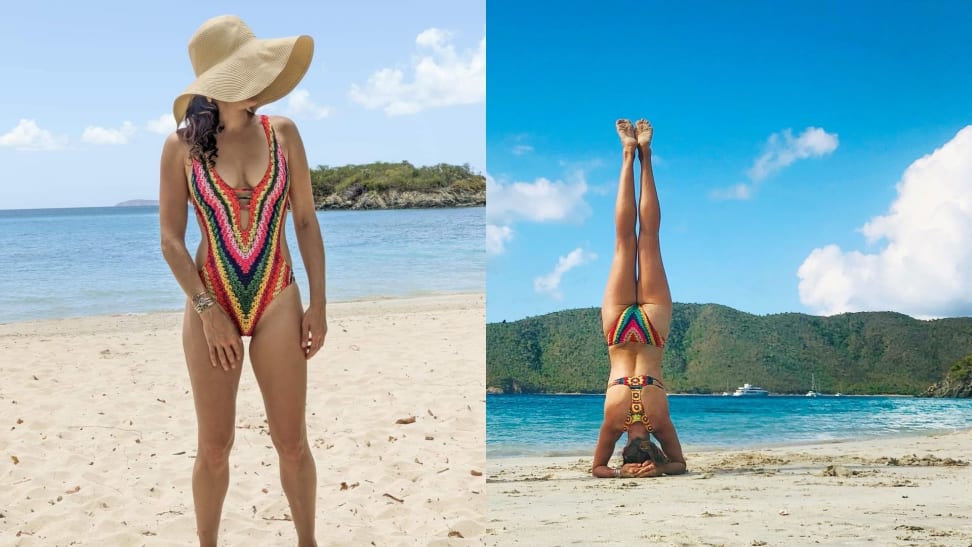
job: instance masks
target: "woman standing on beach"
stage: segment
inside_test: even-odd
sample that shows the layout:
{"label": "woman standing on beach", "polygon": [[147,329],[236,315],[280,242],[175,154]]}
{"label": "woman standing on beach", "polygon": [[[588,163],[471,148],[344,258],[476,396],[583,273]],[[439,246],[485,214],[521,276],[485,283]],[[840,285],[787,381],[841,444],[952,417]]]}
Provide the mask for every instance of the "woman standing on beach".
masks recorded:
{"label": "woman standing on beach", "polygon": [[[617,120],[616,127],[622,143],[623,157],[615,212],[616,246],[602,305],[602,324],[607,343],[611,368],[605,402],[605,414],[595,452],[592,472],[595,477],[640,477],[685,473],[686,467],[677,433],[670,418],[667,398],[661,378],[662,349],[669,332],[672,312],[672,300],[661,256],[659,243],[660,209],[651,164],[651,142],[653,129],[646,119],[640,119],[634,127],[629,120]],[[608,466],[617,441],[624,432],[628,432],[628,442],[623,451],[623,465],[617,469]],[[640,198],[636,204],[634,189],[634,163],[636,152],[641,163]],[[660,443],[661,450],[649,440],[652,433]]]}
{"label": "woman standing on beach", "polygon": [[[198,443],[192,482],[199,545],[216,546],[221,511],[229,480],[228,460],[235,433],[235,405],[244,353],[243,336],[249,337],[250,360],[263,396],[271,437],[279,456],[281,485],[288,499],[300,546],[315,546],[316,469],[307,438],[305,421],[306,361],[320,350],[326,333],[324,248],[311,190],[309,170],[300,135],[291,119],[254,114],[256,108],[286,96],[306,74],[313,54],[313,40],[308,36],[258,40],[242,20],[231,15],[207,20],[189,40],[189,55],[197,78],[174,102],[175,121],[186,124],[166,139],[161,159],[160,216],[163,255],[187,297],[183,328],[183,343],[197,415]],[[301,256],[309,277],[310,307],[304,312],[294,279],[284,229],[288,207],[292,213]],[[193,260],[186,247],[187,201],[194,206],[202,238]]]}

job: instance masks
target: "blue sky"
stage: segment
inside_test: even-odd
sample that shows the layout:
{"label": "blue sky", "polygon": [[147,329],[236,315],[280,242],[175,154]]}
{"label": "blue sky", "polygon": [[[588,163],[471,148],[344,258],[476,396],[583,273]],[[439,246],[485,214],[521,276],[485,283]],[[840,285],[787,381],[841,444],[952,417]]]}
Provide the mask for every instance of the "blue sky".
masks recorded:
{"label": "blue sky", "polygon": [[287,115],[298,123],[312,166],[407,160],[415,164],[468,163],[479,172],[485,170],[485,1],[426,0],[406,5],[382,1],[330,2],[176,1],[166,2],[99,1],[94,9],[90,3],[38,1],[6,4],[0,28],[0,68],[5,84],[0,90],[0,162],[4,167],[0,185],[0,209],[113,205],[127,199],[157,199],[159,157],[174,99],[194,79],[186,47],[191,34],[209,17],[229,13],[241,16],[259,38],[308,34],[316,38],[313,64],[294,94],[260,110],[264,113]]}
{"label": "blue sky", "polygon": [[972,315],[972,127],[972,40],[972,6],[963,2],[906,3],[893,7],[877,2],[663,2],[621,3],[559,2],[554,10],[507,0],[488,1],[489,50],[487,119],[488,193],[488,321],[510,320],[574,307],[599,306],[613,248],[613,209],[621,152],[614,119],[648,117],[654,125],[655,172],[662,206],[662,249],[675,301],[720,303],[757,314],[794,311],[823,314],[862,310],[893,310],[919,317]]}

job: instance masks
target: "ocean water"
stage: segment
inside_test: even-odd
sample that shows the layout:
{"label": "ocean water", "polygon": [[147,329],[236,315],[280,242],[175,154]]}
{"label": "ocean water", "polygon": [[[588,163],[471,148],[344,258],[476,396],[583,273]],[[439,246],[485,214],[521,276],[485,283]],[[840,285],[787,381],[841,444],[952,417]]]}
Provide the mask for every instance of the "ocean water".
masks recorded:
{"label": "ocean water", "polygon": [[[950,431],[972,428],[972,399],[933,399],[906,397],[821,396],[816,398],[798,396],[742,397],[671,395],[669,401],[672,418],[684,447],[695,450],[739,448],[836,441]],[[603,414],[604,395],[491,395],[487,396],[487,458],[567,455],[592,456]]]}
{"label": "ocean water", "polygon": [[[161,254],[157,207],[108,207],[96,208],[19,210],[0,210],[0,256],[5,257],[5,266],[0,272],[0,323],[36,319],[181,309],[185,298]],[[434,293],[485,292],[485,208],[318,212],[326,249],[327,296],[330,302],[371,297],[396,297]],[[302,298],[309,299],[306,276],[291,222],[288,216],[287,237]],[[199,241],[198,225],[190,214],[187,230],[187,245],[192,255]]]}

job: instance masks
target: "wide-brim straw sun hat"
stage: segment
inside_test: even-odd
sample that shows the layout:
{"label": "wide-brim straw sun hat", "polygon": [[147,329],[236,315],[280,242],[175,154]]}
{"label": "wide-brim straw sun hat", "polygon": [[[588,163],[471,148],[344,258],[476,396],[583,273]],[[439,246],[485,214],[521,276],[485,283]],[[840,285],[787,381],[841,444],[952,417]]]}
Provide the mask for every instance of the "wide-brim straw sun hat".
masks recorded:
{"label": "wide-brim straw sun hat", "polygon": [[226,15],[210,19],[201,25],[189,41],[189,54],[196,78],[174,101],[173,112],[177,124],[182,123],[192,96],[199,95],[225,102],[236,102],[255,98],[257,107],[280,99],[293,90],[307,72],[313,56],[313,39],[306,35],[259,40],[239,17]]}

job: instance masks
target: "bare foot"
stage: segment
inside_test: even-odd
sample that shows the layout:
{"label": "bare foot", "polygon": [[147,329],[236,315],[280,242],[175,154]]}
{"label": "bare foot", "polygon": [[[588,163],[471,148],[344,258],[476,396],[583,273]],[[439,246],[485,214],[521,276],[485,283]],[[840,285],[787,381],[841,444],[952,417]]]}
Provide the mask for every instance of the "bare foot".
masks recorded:
{"label": "bare foot", "polygon": [[649,121],[643,118],[636,122],[635,131],[636,129],[636,136],[639,149],[644,150],[650,149],[650,145],[653,134],[653,129]]}
{"label": "bare foot", "polygon": [[635,133],[630,121],[626,119],[620,119],[616,121],[616,128],[624,150],[633,152],[638,144]]}

